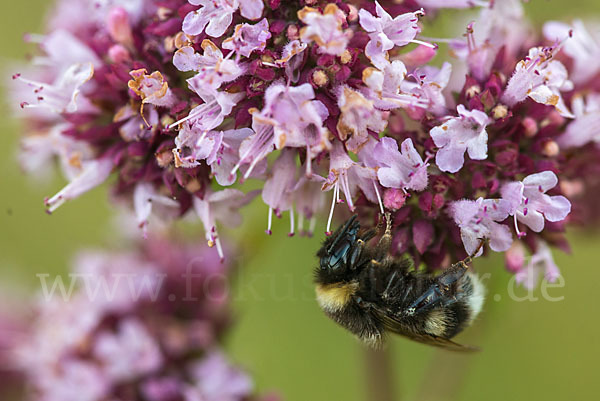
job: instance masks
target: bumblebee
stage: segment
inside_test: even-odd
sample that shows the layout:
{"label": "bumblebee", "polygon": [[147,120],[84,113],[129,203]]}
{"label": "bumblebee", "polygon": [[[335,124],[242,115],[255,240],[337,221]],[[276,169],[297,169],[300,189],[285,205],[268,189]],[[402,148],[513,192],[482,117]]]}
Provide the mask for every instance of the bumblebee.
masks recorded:
{"label": "bumblebee", "polygon": [[458,351],[469,351],[477,348],[457,344],[450,339],[470,325],[479,313],[484,300],[485,288],[475,273],[468,270],[468,264],[483,245],[483,241],[472,255],[446,269],[439,275],[416,272],[408,259],[389,256],[392,237],[390,216],[386,213],[386,229],[377,244],[371,247],[368,242],[378,234],[378,229],[361,230],[357,215],[353,216],[332,235],[325,240],[317,255],[320,259],[320,265],[315,272],[316,294],[319,305],[329,317],[372,347],[380,347],[383,343],[387,332],[398,334],[419,342]]}

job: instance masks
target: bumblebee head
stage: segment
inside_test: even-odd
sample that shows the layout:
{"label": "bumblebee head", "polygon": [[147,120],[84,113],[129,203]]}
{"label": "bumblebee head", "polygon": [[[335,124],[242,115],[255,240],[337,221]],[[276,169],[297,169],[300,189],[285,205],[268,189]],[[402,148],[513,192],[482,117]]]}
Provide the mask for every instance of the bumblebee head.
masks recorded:
{"label": "bumblebee head", "polygon": [[319,266],[315,272],[317,282],[323,284],[328,284],[342,280],[347,276],[349,272],[356,269],[356,265],[359,255],[359,248],[357,244],[358,239],[357,236],[360,229],[360,224],[356,219],[357,215],[354,215],[332,235],[325,240],[323,245],[317,254],[319,258]]}

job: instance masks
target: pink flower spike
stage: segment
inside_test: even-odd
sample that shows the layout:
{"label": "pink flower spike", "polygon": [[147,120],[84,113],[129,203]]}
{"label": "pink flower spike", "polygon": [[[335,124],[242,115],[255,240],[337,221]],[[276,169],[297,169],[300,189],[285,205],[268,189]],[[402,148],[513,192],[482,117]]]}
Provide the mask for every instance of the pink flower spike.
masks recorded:
{"label": "pink flower spike", "polygon": [[452,118],[440,126],[435,127],[431,129],[430,134],[435,144],[439,149],[436,154],[436,163],[440,170],[454,173],[460,170],[464,164],[464,153],[467,151],[471,159],[478,160],[485,160],[487,157],[487,146],[488,136],[486,127],[491,121],[487,114],[478,110],[467,111],[463,105],[458,105],[457,109],[459,116]]}
{"label": "pink flower spike", "polygon": [[65,202],[76,198],[88,191],[103,183],[107,179],[111,172],[113,167],[112,161],[108,158],[93,160],[86,161],[82,166],[78,175],[73,178],[70,183],[54,196],[45,201],[48,213],[52,213]]}

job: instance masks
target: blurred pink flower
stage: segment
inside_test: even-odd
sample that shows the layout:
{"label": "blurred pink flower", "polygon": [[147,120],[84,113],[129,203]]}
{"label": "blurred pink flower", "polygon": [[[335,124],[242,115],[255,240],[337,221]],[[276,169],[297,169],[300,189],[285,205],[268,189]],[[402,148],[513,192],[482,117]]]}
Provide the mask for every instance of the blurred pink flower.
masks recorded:
{"label": "blurred pink flower", "polygon": [[74,279],[78,281],[70,293],[48,295],[38,304],[36,316],[16,344],[17,367],[23,372],[31,389],[26,399],[55,401],[100,401],[110,399],[163,401],[175,399],[194,400],[254,400],[252,381],[248,375],[227,361],[218,343],[228,322],[226,282],[229,266],[220,262],[206,246],[177,245],[152,236],[143,246],[134,251],[119,254],[91,253],[84,254],[76,260]]}

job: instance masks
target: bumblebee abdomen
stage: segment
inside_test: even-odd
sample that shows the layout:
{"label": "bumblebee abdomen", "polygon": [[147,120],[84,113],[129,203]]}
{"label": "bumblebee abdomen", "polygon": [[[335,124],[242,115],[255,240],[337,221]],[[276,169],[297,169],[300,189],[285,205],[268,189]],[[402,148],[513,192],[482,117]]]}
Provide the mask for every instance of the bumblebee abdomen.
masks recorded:
{"label": "bumblebee abdomen", "polygon": [[463,329],[469,326],[478,315],[482,308],[484,300],[485,289],[479,278],[475,273],[467,272],[460,280],[456,295],[456,301],[447,305],[442,305],[428,312],[424,325],[427,332],[429,334],[449,339],[460,333]]}

